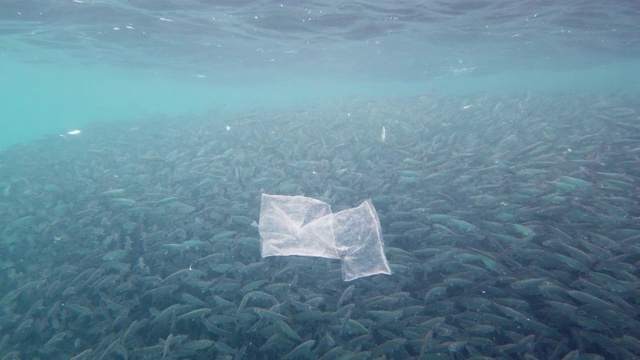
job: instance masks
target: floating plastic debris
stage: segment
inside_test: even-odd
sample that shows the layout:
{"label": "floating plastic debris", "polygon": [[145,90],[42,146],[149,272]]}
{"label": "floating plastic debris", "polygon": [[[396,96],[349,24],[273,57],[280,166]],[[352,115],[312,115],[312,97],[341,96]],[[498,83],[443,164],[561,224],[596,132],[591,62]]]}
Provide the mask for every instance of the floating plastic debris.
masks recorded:
{"label": "floating plastic debris", "polygon": [[385,256],[379,221],[375,209],[370,200],[363,202],[360,206],[333,214],[329,205],[319,200],[302,196],[262,195],[262,201],[259,227],[262,257],[295,255],[321,257],[333,259],[341,259],[342,263],[343,280],[348,281],[367,276],[378,274],[392,274]]}

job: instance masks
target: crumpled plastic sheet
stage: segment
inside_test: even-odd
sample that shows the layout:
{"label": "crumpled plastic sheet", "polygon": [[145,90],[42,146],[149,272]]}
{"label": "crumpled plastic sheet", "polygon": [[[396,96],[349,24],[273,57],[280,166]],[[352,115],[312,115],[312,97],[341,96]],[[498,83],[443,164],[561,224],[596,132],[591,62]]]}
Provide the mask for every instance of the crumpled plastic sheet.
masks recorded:
{"label": "crumpled plastic sheet", "polygon": [[302,196],[291,196],[262,194],[259,228],[262,257],[277,256],[311,256],[341,260],[343,280],[349,281],[362,277],[380,274],[392,274],[385,255],[379,219],[371,201],[366,199],[360,206],[333,214],[328,204],[316,199]]}

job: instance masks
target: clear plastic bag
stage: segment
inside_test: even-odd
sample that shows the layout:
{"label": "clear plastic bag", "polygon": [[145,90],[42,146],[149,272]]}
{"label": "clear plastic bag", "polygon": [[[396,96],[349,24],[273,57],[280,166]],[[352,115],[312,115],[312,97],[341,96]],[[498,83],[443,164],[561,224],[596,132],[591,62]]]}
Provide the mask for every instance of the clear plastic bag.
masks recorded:
{"label": "clear plastic bag", "polygon": [[379,220],[374,207],[370,200],[363,202],[360,206],[333,214],[329,205],[319,200],[302,196],[262,195],[262,200],[259,227],[262,257],[299,255],[338,259],[342,260],[343,280],[348,281],[367,276],[378,274],[392,274],[385,256]]}

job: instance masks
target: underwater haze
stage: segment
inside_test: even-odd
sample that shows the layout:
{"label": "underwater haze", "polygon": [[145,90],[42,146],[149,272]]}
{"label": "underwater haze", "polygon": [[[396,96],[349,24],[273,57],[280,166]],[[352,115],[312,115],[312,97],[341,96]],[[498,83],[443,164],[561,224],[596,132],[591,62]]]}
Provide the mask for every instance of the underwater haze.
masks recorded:
{"label": "underwater haze", "polygon": [[640,91],[638,23],[639,10],[634,1],[603,3],[595,1],[574,1],[567,5],[552,1],[373,1],[361,2],[181,1],[177,2],[96,0],[56,1],[6,1],[0,1],[0,146],[4,147],[96,121],[127,120],[160,115],[222,113],[305,104],[336,97],[418,94],[453,94],[481,92],[571,91],[586,92],[636,92]]}
{"label": "underwater haze", "polygon": [[[639,359],[640,351],[640,6],[633,1],[304,1],[195,1],[107,0],[27,1],[0,0],[0,360],[339,359]],[[263,200],[275,198],[323,204],[319,215],[290,204],[270,208]],[[368,217],[342,216],[343,229],[316,221],[352,210],[365,203]],[[330,256],[312,250],[318,239],[329,239]],[[277,255],[264,250],[270,244],[279,248]]]}

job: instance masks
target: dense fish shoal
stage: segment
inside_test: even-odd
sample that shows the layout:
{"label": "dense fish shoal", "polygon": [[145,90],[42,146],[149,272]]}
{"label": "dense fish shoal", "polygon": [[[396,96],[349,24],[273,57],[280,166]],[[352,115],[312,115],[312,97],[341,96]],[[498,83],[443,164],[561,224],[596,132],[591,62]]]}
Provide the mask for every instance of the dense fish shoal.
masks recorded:
{"label": "dense fish shoal", "polygon": [[[252,113],[217,119],[212,117],[160,119],[90,125],[79,134],[51,137],[2,151],[0,160],[0,359],[489,359],[633,359],[640,356],[640,109],[638,96],[571,94],[504,96],[481,94],[465,97],[350,98],[290,111]],[[343,283],[339,261],[307,257],[260,258],[258,226],[261,193],[309,196],[329,203],[334,211],[353,207],[369,197],[378,211],[392,276],[379,275]]]}

